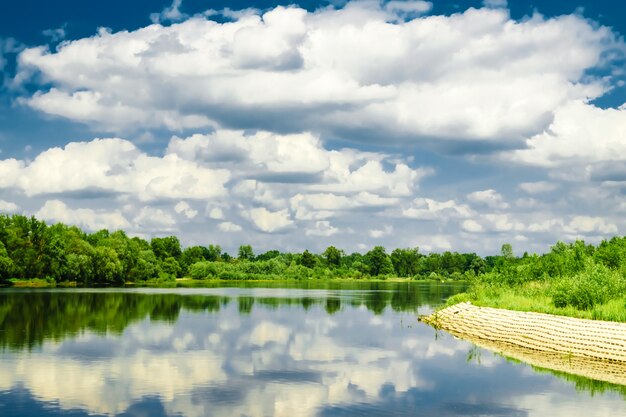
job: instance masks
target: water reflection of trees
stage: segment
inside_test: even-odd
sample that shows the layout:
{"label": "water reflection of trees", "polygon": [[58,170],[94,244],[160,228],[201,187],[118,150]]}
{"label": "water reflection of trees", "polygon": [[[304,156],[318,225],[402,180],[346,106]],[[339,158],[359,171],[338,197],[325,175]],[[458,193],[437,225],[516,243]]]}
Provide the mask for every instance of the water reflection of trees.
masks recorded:
{"label": "water reflection of trees", "polygon": [[78,335],[86,330],[101,334],[120,334],[129,324],[145,319],[174,323],[182,310],[193,312],[216,312],[234,300],[240,314],[249,314],[256,308],[274,309],[286,307],[309,309],[317,305],[329,314],[335,314],[343,308],[356,308],[364,306],[375,314],[381,314],[388,306],[395,311],[409,311],[416,312],[419,306],[439,304],[449,296],[462,290],[462,285],[413,284],[401,283],[361,283],[333,289],[350,289],[358,291],[330,291],[325,295],[318,292],[313,296],[289,297],[269,297],[206,295],[173,293],[102,292],[62,291],[14,291],[0,292],[0,348],[20,349],[37,347],[45,340],[60,340]]}

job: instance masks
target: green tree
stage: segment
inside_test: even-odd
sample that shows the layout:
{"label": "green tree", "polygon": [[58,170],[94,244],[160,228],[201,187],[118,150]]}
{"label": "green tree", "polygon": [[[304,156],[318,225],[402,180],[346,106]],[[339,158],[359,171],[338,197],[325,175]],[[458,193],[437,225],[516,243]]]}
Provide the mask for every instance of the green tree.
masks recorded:
{"label": "green tree", "polygon": [[370,275],[375,276],[393,273],[393,265],[383,246],[376,246],[370,251],[365,255],[366,264],[368,268]]}
{"label": "green tree", "polygon": [[219,245],[215,245],[211,244],[207,247],[207,251],[205,253],[205,259],[208,261],[219,261],[222,255],[222,249]]}
{"label": "green tree", "polygon": [[501,250],[501,256],[507,260],[515,258],[514,257],[514,255],[512,245],[508,243],[506,243],[502,245]]}
{"label": "green tree", "polygon": [[329,246],[323,253],[322,255],[328,265],[334,267],[338,267],[341,265],[341,261],[343,256],[343,251],[340,250],[333,246]]}
{"label": "green tree", "polygon": [[251,245],[241,245],[238,250],[238,259],[243,260],[250,260],[250,261],[254,259],[254,253]]}
{"label": "green tree", "polygon": [[302,254],[300,260],[300,264],[308,268],[312,268],[316,266],[317,262],[317,260],[315,256],[307,250],[305,250]]}
{"label": "green tree", "polygon": [[394,249],[390,256],[393,268],[397,276],[402,277],[408,277],[416,275],[419,270],[419,261],[421,256],[419,253],[419,249],[417,248],[399,249]]}
{"label": "green tree", "polygon": [[181,276],[182,270],[177,260],[173,257],[168,257],[161,262],[161,271],[169,277],[174,278]]}
{"label": "green tree", "polygon": [[116,253],[112,248],[104,246],[99,246],[94,249],[94,254],[92,259],[92,263],[94,278],[94,282],[108,284],[120,284],[124,282],[123,267]]}
{"label": "green tree", "polygon": [[205,257],[206,248],[199,246],[192,246],[184,249],[180,258],[180,265],[183,271],[187,273],[189,266],[197,262],[204,261]]}
{"label": "green tree", "polygon": [[182,253],[181,246],[178,238],[174,236],[167,236],[169,237],[157,238],[153,238],[150,243],[152,249],[155,255],[159,260],[163,260],[169,257],[172,257],[176,259],[179,259]]}
{"label": "green tree", "polygon": [[10,258],[2,241],[0,241],[0,279],[5,279],[10,277],[13,271],[13,262]]}

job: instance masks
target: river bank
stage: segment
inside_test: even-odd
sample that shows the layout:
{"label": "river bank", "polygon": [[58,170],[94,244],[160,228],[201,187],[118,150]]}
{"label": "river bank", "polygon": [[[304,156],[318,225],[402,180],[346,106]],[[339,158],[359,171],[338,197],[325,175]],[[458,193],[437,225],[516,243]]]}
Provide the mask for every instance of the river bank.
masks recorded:
{"label": "river bank", "polygon": [[571,373],[604,381],[626,385],[626,324],[596,320],[579,319],[532,312],[523,312],[475,306],[467,302],[453,305],[421,318],[421,321],[493,351],[539,366]]}

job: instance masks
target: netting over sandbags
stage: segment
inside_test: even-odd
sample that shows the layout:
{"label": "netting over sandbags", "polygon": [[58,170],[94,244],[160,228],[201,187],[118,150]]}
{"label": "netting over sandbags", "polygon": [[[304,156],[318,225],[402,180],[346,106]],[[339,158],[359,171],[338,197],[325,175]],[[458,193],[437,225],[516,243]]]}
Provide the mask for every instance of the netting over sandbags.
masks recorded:
{"label": "netting over sandbags", "polygon": [[461,303],[436,312],[420,320],[440,329],[445,330],[456,336],[473,342],[478,345],[537,366],[573,373],[595,379],[626,385],[626,324],[601,321],[571,318],[539,313],[514,311],[485,307],[474,306],[470,303]]}

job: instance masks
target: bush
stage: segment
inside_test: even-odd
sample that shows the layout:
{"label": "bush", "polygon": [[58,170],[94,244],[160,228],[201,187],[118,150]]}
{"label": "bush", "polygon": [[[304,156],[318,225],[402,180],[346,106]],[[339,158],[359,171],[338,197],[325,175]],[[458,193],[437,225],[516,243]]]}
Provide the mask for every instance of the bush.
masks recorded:
{"label": "bush", "polygon": [[611,300],[621,296],[625,288],[623,277],[619,273],[609,270],[605,265],[589,263],[585,267],[585,269],[572,277],[562,278],[554,283],[552,293],[552,300],[555,307],[563,308],[569,305],[581,310],[589,310],[598,304],[603,304]]}

